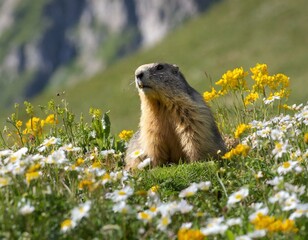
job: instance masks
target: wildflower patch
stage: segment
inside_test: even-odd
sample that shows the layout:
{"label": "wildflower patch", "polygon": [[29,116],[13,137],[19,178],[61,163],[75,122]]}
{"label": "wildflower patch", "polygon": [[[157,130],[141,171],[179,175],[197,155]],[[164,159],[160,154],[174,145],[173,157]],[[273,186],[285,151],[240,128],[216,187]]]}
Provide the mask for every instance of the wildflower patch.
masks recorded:
{"label": "wildflower patch", "polygon": [[[151,169],[151,159],[146,159],[139,164],[135,173],[124,171],[123,157],[129,140],[133,135],[133,130],[124,130],[115,136],[111,134],[111,122],[108,115],[99,109],[91,108],[89,112],[91,121],[87,123],[82,115],[78,120],[65,100],[49,102],[42,112],[37,111],[31,103],[25,102],[27,120],[19,120],[19,106],[15,104],[15,111],[8,119],[8,124],[0,133],[0,238],[9,239],[29,238],[34,239],[185,239],[265,239],[308,239],[308,196],[307,192],[308,172],[308,104],[288,105],[290,79],[282,73],[270,74],[267,64],[258,64],[247,71],[241,67],[226,72],[204,95],[204,99],[213,107],[222,132],[236,140],[234,144],[220,161],[209,159],[195,163],[174,165]],[[132,153],[134,158],[139,158],[143,153],[141,148]]]}

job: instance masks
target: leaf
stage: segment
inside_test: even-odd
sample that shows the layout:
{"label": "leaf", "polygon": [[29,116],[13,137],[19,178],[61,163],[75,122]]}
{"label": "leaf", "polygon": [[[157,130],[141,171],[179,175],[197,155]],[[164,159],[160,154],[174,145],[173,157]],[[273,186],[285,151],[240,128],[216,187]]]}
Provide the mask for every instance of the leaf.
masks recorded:
{"label": "leaf", "polygon": [[102,119],[102,123],[103,131],[106,139],[107,137],[108,139],[108,137],[110,133],[111,124],[110,119],[107,113],[104,113]]}

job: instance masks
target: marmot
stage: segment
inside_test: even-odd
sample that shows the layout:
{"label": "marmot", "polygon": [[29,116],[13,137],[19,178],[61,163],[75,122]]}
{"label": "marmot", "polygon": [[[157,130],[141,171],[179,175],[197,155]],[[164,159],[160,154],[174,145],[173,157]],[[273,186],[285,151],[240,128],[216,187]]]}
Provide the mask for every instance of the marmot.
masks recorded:
{"label": "marmot", "polygon": [[[200,94],[189,85],[180,71],[178,66],[165,63],[152,63],[139,66],[135,72],[135,81],[139,94],[141,102],[141,109],[140,128],[129,142],[125,160],[126,165],[126,169],[131,169],[136,168],[139,163],[146,158],[151,158],[151,166],[157,166],[170,163],[178,163],[180,159],[187,162],[192,162],[210,157],[217,158],[226,152],[226,148],[211,111]],[[143,154],[139,157],[132,156],[134,152],[140,150]]]}

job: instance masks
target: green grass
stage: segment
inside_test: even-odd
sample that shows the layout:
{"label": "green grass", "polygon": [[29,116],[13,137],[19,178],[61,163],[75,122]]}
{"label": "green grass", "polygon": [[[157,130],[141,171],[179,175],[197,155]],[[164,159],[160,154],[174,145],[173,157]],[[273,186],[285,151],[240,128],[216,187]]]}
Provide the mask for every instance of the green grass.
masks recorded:
{"label": "green grass", "polygon": [[222,1],[214,5],[205,13],[199,17],[188,22],[171,33],[163,40],[152,48],[143,50],[112,65],[105,71],[75,86],[60,87],[42,95],[35,103],[44,102],[55,96],[57,92],[65,91],[68,99],[74,111],[87,113],[90,106],[101,108],[105,110],[110,110],[110,114],[113,120],[113,131],[118,132],[123,129],[136,129],[140,115],[139,106],[139,99],[133,83],[135,70],[139,65],[150,62],[164,61],[178,64],[191,85],[201,92],[209,90],[211,81],[216,82],[226,70],[241,66],[247,69],[258,62],[267,63],[270,67],[269,72],[274,73],[281,72],[291,77],[291,88],[293,92],[290,101],[294,103],[304,102],[308,101],[305,87],[303,88],[308,77],[308,69],[304,63],[308,62],[308,57],[305,50],[308,39],[308,34],[306,24],[308,17],[306,10],[307,3],[303,0],[297,1],[281,1],[277,0],[265,1],[242,1],[236,0],[234,1]]}

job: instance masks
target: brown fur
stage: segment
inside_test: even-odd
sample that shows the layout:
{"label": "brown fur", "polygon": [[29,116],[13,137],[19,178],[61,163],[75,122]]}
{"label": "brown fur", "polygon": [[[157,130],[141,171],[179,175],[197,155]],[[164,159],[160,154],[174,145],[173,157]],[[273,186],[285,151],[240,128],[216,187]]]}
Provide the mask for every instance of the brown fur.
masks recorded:
{"label": "brown fur", "polygon": [[[189,85],[177,66],[164,63],[153,63],[140,66],[135,73],[137,86],[141,102],[141,108],[140,129],[131,140],[128,147],[125,160],[127,169],[136,168],[139,162],[150,156],[152,166],[156,166],[169,163],[178,163],[180,159],[191,162],[210,157],[217,158],[227,150],[221,137],[210,109],[204,101],[202,96]],[[140,158],[134,158],[130,155],[135,151],[141,149],[144,153]]]}

